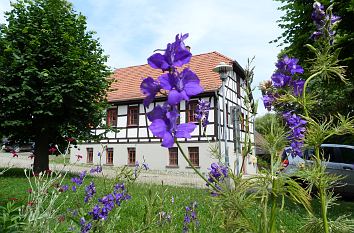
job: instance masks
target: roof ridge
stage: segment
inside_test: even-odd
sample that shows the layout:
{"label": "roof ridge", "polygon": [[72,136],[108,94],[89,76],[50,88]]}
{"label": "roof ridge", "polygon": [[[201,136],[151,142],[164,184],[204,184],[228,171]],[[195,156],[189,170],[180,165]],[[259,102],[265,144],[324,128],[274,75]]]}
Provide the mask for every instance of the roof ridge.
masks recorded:
{"label": "roof ridge", "polygon": [[144,66],[150,65],[146,63],[146,64],[135,65],[124,67],[117,68],[113,71],[116,72],[118,70],[130,68]]}
{"label": "roof ridge", "polygon": [[218,55],[231,61],[234,61],[236,59],[231,59],[231,58],[218,52],[219,51],[213,51],[213,53],[216,53]]}
{"label": "roof ridge", "polygon": [[[235,60],[229,57],[224,55],[217,51],[212,51],[210,52],[202,53],[194,55],[192,55],[192,59],[194,57],[201,56],[209,54],[213,54],[213,53],[228,60],[233,61]],[[119,70],[124,69],[136,67],[147,66],[150,64],[145,63],[147,64],[134,65],[125,67],[117,68],[114,70],[114,73]]]}

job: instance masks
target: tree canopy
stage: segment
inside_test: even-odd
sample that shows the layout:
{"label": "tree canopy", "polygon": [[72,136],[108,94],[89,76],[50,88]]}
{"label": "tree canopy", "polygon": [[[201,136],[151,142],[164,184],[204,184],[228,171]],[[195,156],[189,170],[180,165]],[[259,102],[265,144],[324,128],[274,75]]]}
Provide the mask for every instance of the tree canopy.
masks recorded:
{"label": "tree canopy", "polygon": [[266,113],[265,115],[261,116],[255,118],[255,130],[259,133],[263,135],[266,135],[270,133],[271,131],[272,123],[274,128],[278,128],[283,127],[283,125],[282,118],[276,114],[274,113]]}
{"label": "tree canopy", "polygon": [[[334,44],[334,48],[342,48],[339,57],[341,60],[341,65],[346,66],[346,77],[349,81],[345,84],[334,80],[322,80],[310,83],[310,88],[312,93],[317,96],[318,103],[317,107],[313,110],[318,116],[341,113],[346,115],[349,114],[354,115],[354,23],[354,1],[350,0],[320,0],[326,7],[333,3],[333,13],[341,17],[341,21],[338,26],[337,31],[337,39]],[[314,30],[315,32],[315,26],[311,18],[311,14],[313,10],[313,0],[273,0],[284,4],[279,8],[284,14],[278,21],[278,26],[284,30],[282,34],[278,38],[273,41],[279,45],[285,45],[285,47],[279,55],[287,54],[290,56],[300,58],[300,63],[305,69],[304,79],[310,75],[306,71],[311,65],[312,54],[303,45],[315,43],[309,38]]]}
{"label": "tree canopy", "polygon": [[90,135],[90,129],[100,123],[106,107],[106,93],[110,85],[109,77],[110,71],[105,64],[107,58],[98,40],[93,37],[94,33],[87,30],[85,17],[73,10],[72,4],[64,0],[18,0],[11,4],[12,10],[5,13],[7,22],[0,27],[0,131],[6,135],[18,139],[33,139],[35,143],[35,170],[40,171],[48,169],[48,143],[57,143],[65,137],[85,138]]}

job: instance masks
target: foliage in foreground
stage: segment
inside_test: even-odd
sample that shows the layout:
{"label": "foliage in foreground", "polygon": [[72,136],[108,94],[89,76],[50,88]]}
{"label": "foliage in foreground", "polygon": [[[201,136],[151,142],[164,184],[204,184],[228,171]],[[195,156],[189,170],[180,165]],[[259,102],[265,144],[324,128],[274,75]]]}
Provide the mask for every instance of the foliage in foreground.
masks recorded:
{"label": "foliage in foreground", "polygon": [[[199,227],[195,232],[230,232],[221,226],[224,224],[222,219],[223,213],[215,203],[216,199],[210,196],[208,190],[178,187],[132,183],[126,186],[128,193],[133,197],[121,206],[119,213],[119,218],[115,218],[113,213],[109,218],[105,226],[112,224],[116,226],[118,230],[114,232],[182,232],[185,212],[185,207],[196,201],[197,203],[197,214],[199,222]],[[2,181],[0,185],[1,192],[0,199],[1,212],[0,216],[1,228],[5,224],[22,228],[25,221],[19,217],[19,211],[23,205],[27,205],[28,190],[30,187],[22,169],[10,169],[5,177],[1,177]],[[69,232],[71,212],[67,209],[73,210],[77,207],[74,200],[78,200],[79,203],[84,204],[85,191],[82,189],[76,193],[69,191],[60,193],[57,205],[66,200],[57,213],[56,217],[50,220],[50,225],[58,224],[57,232]],[[281,226],[279,232],[298,232],[299,226],[305,225],[306,210],[298,205],[289,203],[281,209],[276,221]],[[354,204],[351,202],[345,202],[339,201],[337,205],[333,206],[331,216],[335,219],[343,213],[350,215],[354,212]],[[89,184],[91,180],[95,183],[97,192],[97,197],[104,195],[104,182],[102,177],[87,177],[83,184],[85,186]],[[258,201],[247,204],[251,207],[247,211],[249,215],[258,216],[260,213]],[[233,203],[237,197],[230,197],[224,205],[228,205],[232,208],[237,208]],[[63,180],[63,184],[71,184],[70,178],[78,176],[74,174],[67,174],[66,178]],[[11,210],[2,212],[3,208],[8,208],[6,203],[14,203]],[[106,181],[107,187],[113,187],[115,181],[110,179]],[[150,228],[145,228],[147,226],[146,222],[154,223],[154,221],[162,223],[158,225],[152,224]],[[313,203],[314,210],[319,208],[316,198]],[[228,218],[230,223],[235,220],[230,217],[229,213],[225,213]],[[13,222],[4,219],[10,219],[5,216],[12,216]],[[277,204],[281,207],[281,198]],[[233,194],[241,195],[239,191]],[[8,232],[16,232],[13,229]],[[78,228],[73,232],[80,231]],[[4,229],[0,232],[6,232]]]}

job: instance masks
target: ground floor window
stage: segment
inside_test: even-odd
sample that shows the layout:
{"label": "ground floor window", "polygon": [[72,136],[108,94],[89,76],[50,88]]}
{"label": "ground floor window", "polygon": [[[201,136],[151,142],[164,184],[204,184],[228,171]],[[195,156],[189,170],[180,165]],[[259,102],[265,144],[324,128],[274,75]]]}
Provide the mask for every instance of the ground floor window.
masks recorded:
{"label": "ground floor window", "polygon": [[135,165],[136,161],[136,152],[135,148],[128,148],[128,165]]}
{"label": "ground floor window", "polygon": [[108,164],[113,164],[113,148],[107,148],[106,155],[107,153],[106,162]]}
{"label": "ground floor window", "polygon": [[199,147],[188,147],[189,156],[191,163],[195,166],[199,166]]}
{"label": "ground floor window", "polygon": [[87,163],[93,163],[93,148],[87,148]]}
{"label": "ground floor window", "polygon": [[178,148],[176,147],[172,147],[174,148],[169,148],[169,166],[178,166]]}

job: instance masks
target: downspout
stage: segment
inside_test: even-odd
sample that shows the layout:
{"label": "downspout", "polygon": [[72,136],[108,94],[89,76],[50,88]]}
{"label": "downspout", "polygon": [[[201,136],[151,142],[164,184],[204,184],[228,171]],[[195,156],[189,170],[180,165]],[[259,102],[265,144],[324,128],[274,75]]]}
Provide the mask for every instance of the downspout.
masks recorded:
{"label": "downspout", "polygon": [[215,97],[217,105],[217,125],[218,145],[219,153],[221,156],[221,125],[220,116],[221,114],[219,102],[218,90],[216,90],[215,93]]}

